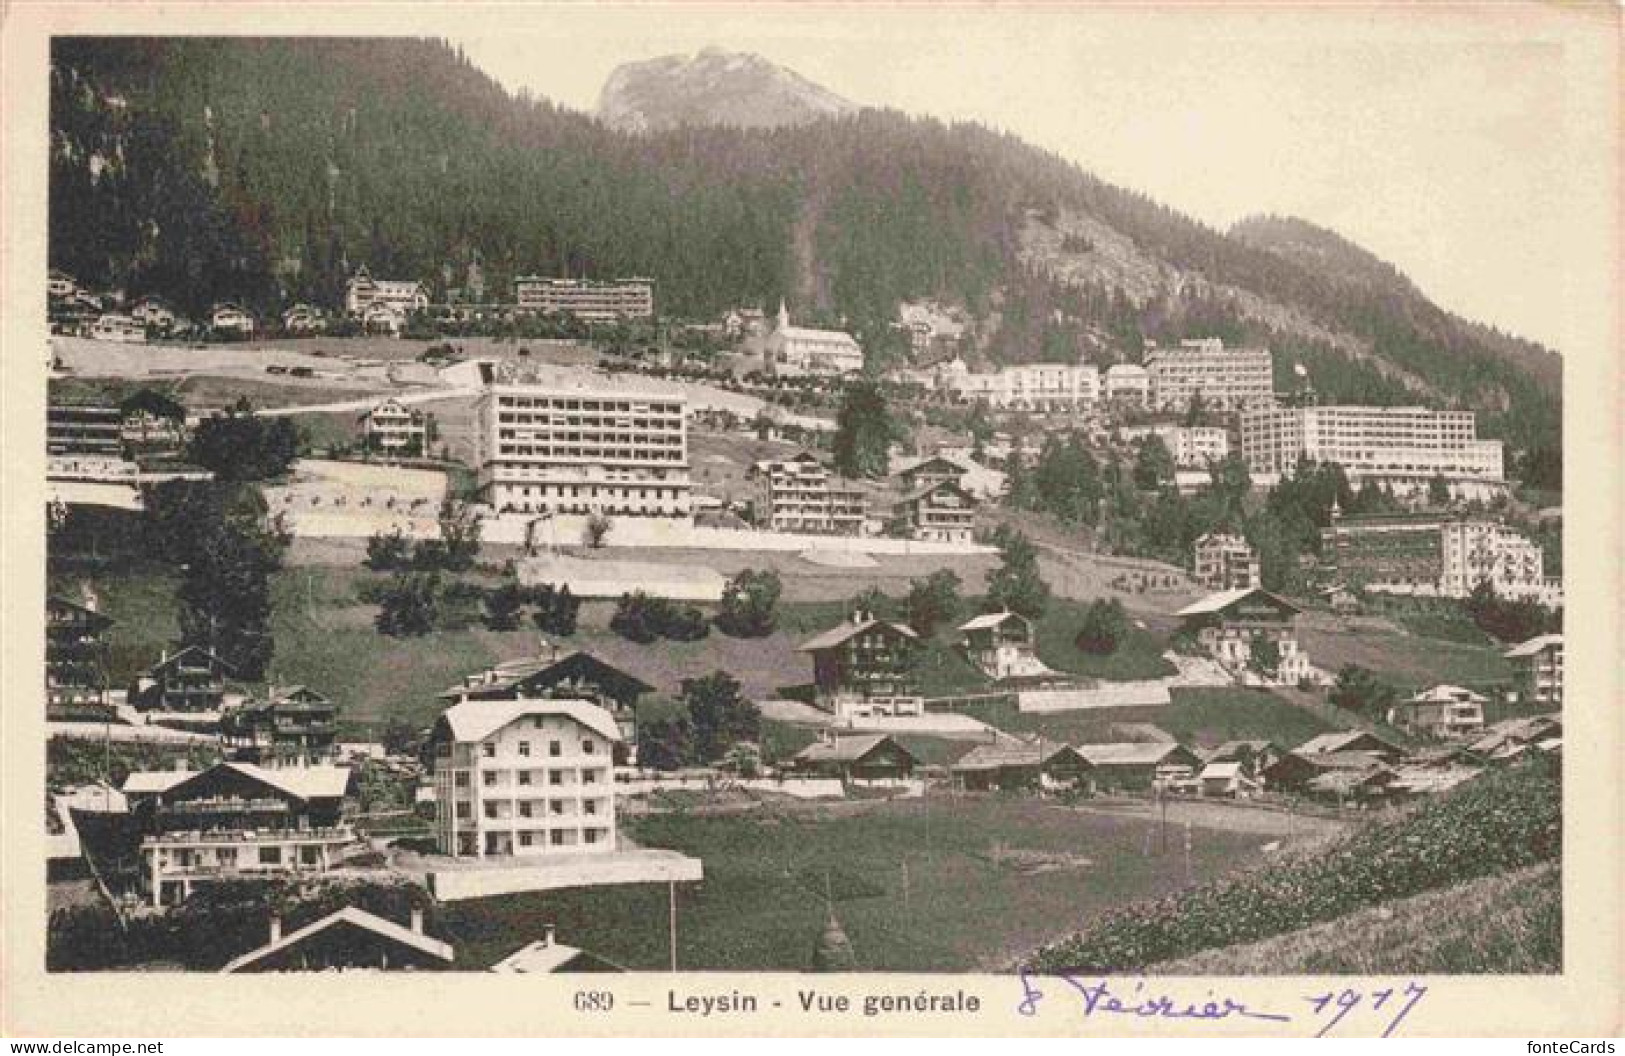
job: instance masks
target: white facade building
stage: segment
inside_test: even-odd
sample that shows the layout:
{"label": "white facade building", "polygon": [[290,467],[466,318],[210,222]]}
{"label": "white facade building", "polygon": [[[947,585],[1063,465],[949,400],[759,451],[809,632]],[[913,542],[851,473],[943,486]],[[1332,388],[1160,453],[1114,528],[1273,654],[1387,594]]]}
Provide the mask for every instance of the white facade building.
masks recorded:
{"label": "white facade building", "polygon": [[1478,520],[1445,522],[1441,527],[1442,572],[1439,591],[1445,597],[1466,598],[1481,581],[1489,580],[1499,596],[1522,600],[1532,600],[1552,608],[1563,608],[1563,590],[1560,578],[1544,576],[1544,554],[1539,545],[1517,531],[1497,522]]}
{"label": "white facade building", "polygon": [[[429,302],[423,284],[415,280],[381,280],[372,278],[364,266],[347,283],[345,307],[348,315],[359,318],[365,317],[370,309],[388,309],[387,315],[403,319],[412,312],[426,308]],[[374,313],[373,319],[383,318],[382,314]]]}
{"label": "white facade building", "polygon": [[1150,403],[1152,389],[1150,376],[1146,368],[1136,364],[1120,363],[1108,367],[1104,375],[1104,395],[1109,400],[1130,402],[1145,405]]}
{"label": "white facade building", "polygon": [[1226,348],[1219,338],[1183,340],[1177,348],[1147,347],[1143,361],[1150,378],[1152,399],[1157,407],[1183,411],[1198,395],[1206,406],[1223,410],[1272,405],[1274,401],[1272,356],[1268,349]]}
{"label": "white facade building", "polygon": [[436,806],[436,843],[441,853],[457,857],[552,857],[615,851],[617,843],[612,747],[621,734],[614,718],[602,707],[580,700],[463,700],[443,712],[431,735]]}
{"label": "white facade building", "polygon": [[754,486],[752,497],[753,515],[757,527],[776,532],[852,535],[861,535],[868,508],[862,492],[843,479],[836,476],[813,456],[804,453],[796,457],[782,460],[766,460],[755,463],[748,474]]}
{"label": "white facade building", "polygon": [[1101,380],[1098,369],[1093,364],[1028,364],[1006,367],[990,373],[971,373],[962,360],[954,359],[939,373],[939,385],[957,393],[968,401],[984,401],[990,408],[1047,412],[1077,411],[1094,406],[1100,400]]}
{"label": "white facade building", "polygon": [[1302,460],[1339,463],[1355,486],[1372,481],[1403,491],[1425,488],[1434,477],[1442,476],[1456,494],[1476,496],[1504,489],[1502,443],[1477,439],[1473,411],[1435,411],[1419,407],[1377,407],[1340,405],[1251,409],[1241,415],[1242,452],[1252,472],[1290,474]]}
{"label": "white facade building", "polygon": [[774,330],[766,338],[764,353],[765,372],[770,376],[841,375],[860,372],[864,365],[864,352],[852,335],[841,332],[792,326],[786,306],[781,302]]}
{"label": "white facade building", "polygon": [[608,322],[620,319],[647,319],[654,315],[653,281],[645,278],[629,278],[603,282],[536,276],[520,276],[514,280],[515,301],[519,310],[544,314],[567,313],[587,322]]}
{"label": "white facade building", "polygon": [[498,512],[628,515],[687,519],[691,512],[691,476],[688,462],[685,397],[677,393],[619,391],[606,385],[592,389],[555,387],[524,383],[488,384],[476,405],[476,462],[481,496]]}
{"label": "white facade building", "polygon": [[427,453],[427,424],[423,413],[391,397],[381,402],[362,417],[364,443],[368,450],[387,456],[406,457],[424,457]]}
{"label": "white facade building", "polygon": [[1162,439],[1178,467],[1182,469],[1206,469],[1211,462],[1222,461],[1230,452],[1229,436],[1225,429],[1217,427],[1201,427],[1164,424],[1147,426],[1131,426],[1120,429],[1118,435],[1123,441],[1132,441],[1155,435]]}

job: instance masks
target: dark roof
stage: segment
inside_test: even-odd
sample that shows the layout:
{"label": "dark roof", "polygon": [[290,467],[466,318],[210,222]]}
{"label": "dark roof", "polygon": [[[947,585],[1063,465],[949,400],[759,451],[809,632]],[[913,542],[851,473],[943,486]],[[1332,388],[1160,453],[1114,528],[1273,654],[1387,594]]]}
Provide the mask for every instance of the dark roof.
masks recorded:
{"label": "dark roof", "polygon": [[115,622],[112,618],[103,613],[67,599],[59,595],[52,594],[47,597],[47,606],[58,606],[72,610],[86,618],[88,622],[100,627],[107,627]]}
{"label": "dark roof", "polygon": [[889,631],[913,639],[918,637],[915,631],[905,624],[872,619],[859,622],[846,621],[842,624],[825,631],[797,647],[798,652],[818,652],[839,646],[854,637],[873,628],[889,629]]}
{"label": "dark roof", "polygon": [[612,695],[637,695],[652,692],[655,687],[587,652],[576,650],[554,659],[514,662],[496,667],[492,681],[477,684],[452,686],[437,695],[442,699],[488,699],[497,698],[537,684],[551,685],[568,678],[582,678],[600,683]]}
{"label": "dark roof", "polygon": [[149,675],[174,666],[182,657],[197,654],[207,659],[212,667],[218,667],[227,674],[234,676],[237,674],[235,667],[226,661],[213,651],[198,645],[187,645],[169,655],[147,670]]}
{"label": "dark roof", "polygon": [[950,490],[968,502],[974,504],[978,501],[960,485],[952,481],[940,481],[920,487],[906,494],[893,505],[900,506],[910,505],[935,492],[942,490]]}

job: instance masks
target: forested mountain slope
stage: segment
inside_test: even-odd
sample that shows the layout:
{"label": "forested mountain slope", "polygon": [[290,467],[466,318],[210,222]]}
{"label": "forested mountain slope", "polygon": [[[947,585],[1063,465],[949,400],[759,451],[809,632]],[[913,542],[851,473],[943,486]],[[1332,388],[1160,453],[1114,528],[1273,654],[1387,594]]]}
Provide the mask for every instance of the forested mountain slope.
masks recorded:
{"label": "forested mountain slope", "polygon": [[799,319],[843,319],[863,336],[881,334],[900,300],[930,296],[963,303],[985,321],[976,355],[994,362],[1138,356],[1141,337],[1221,336],[1275,347],[1282,386],[1310,381],[1325,399],[1418,400],[1479,409],[1485,434],[1508,438],[1519,450],[1556,447],[1560,409],[1551,353],[1441,311],[1391,269],[1332,235],[1292,221],[1249,221],[1228,235],[1094,177],[1054,155],[983,127],[867,110],[776,128],[690,127],[631,134],[548,102],[509,94],[446,43],[408,39],[57,39],[52,48],[51,262],[88,282],[163,292],[193,312],[230,297],[266,311],[295,298],[337,303],[347,271],[365,262],[376,275],[423,278],[438,294],[463,284],[477,260],[488,291],[499,294],[517,273],[653,277],[662,313],[705,318],[730,305],[791,303]]}

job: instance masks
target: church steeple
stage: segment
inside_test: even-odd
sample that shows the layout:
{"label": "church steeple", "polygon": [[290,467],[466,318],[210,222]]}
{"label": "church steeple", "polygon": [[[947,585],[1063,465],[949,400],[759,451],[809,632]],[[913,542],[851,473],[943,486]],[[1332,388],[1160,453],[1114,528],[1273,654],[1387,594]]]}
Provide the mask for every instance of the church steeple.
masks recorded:
{"label": "church steeple", "polygon": [[782,297],[776,319],[776,328],[780,330],[786,329],[790,326],[789,316],[785,300]]}

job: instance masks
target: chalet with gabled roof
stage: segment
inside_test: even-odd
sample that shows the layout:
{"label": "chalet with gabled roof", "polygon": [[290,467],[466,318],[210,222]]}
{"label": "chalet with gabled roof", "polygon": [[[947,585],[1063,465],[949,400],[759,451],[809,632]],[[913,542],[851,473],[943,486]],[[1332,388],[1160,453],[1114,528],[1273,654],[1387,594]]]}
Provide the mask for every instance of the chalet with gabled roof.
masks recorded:
{"label": "chalet with gabled roof", "polygon": [[918,488],[902,497],[893,507],[896,521],[909,536],[917,540],[959,543],[968,543],[974,538],[975,514],[979,502],[955,481],[938,481]]}
{"label": "chalet with gabled roof", "polygon": [[944,456],[934,455],[901,470],[896,474],[909,492],[943,483],[959,485],[969,471],[966,467]]}
{"label": "chalet with gabled roof", "polygon": [[[1271,684],[1293,685],[1313,674],[1307,657],[1297,642],[1295,626],[1301,610],[1289,601],[1259,587],[1246,587],[1214,593],[1180,610],[1177,614],[1182,621],[1181,634],[1192,637],[1207,653],[1225,667],[1253,681]],[[1277,655],[1274,670],[1260,670],[1254,659],[1255,645],[1273,646]]]}
{"label": "chalet with gabled roof", "polygon": [[823,737],[802,749],[792,758],[792,769],[815,776],[838,778],[844,781],[857,783],[898,781],[910,778],[918,764],[917,758],[889,735],[881,734],[840,736],[829,730]]}
{"label": "chalet with gabled roof", "polygon": [[226,974],[300,971],[409,971],[449,969],[455,959],[452,944],[425,934],[423,910],[413,907],[407,926],[354,906],[346,906],[284,935],[282,917],[271,915],[268,942],[235,958],[220,970]]}
{"label": "chalet with gabled roof", "polygon": [[1092,766],[1097,787],[1131,791],[1146,791],[1191,778],[1202,764],[1198,756],[1184,745],[1170,741],[1146,741],[1079,745],[1076,750]]}
{"label": "chalet with gabled roof", "polygon": [[1064,743],[1003,737],[992,742],[978,745],[949,767],[957,786],[968,791],[1032,791],[1091,790],[1093,765],[1076,749]]}
{"label": "chalet with gabled roof", "polygon": [[338,706],[322,694],[306,686],[296,685],[282,688],[272,687],[264,701],[252,701],[226,712],[222,718],[221,730],[223,742],[238,760],[260,763],[325,763],[334,760]]}
{"label": "chalet with gabled roof", "polygon": [[171,653],[165,649],[158,663],[139,676],[129,690],[128,701],[137,710],[176,713],[220,713],[224,702],[227,679],[237,677],[236,669],[212,650],[191,644]]}
{"label": "chalet with gabled roof", "polygon": [[912,667],[919,636],[905,624],[875,619],[859,610],[846,622],[823,632],[798,647],[798,651],[812,655],[816,703],[842,719],[871,717],[877,715],[916,715],[924,713],[923,699],[915,688]]}
{"label": "chalet with gabled roof", "polygon": [[105,634],[115,621],[101,612],[57,595],[49,595],[46,600],[46,656],[45,685],[48,716],[54,712],[63,717],[77,708],[105,705],[107,697]]}
{"label": "chalet with gabled roof", "polygon": [[352,790],[353,772],[337,766],[297,766],[270,769],[247,763],[223,762],[201,771],[132,772],[121,786],[140,834],[141,889],[153,905],[174,905],[190,896],[195,885],[231,878],[327,871],[336,864],[344,848],[355,841],[355,833],[344,817],[344,801]]}

